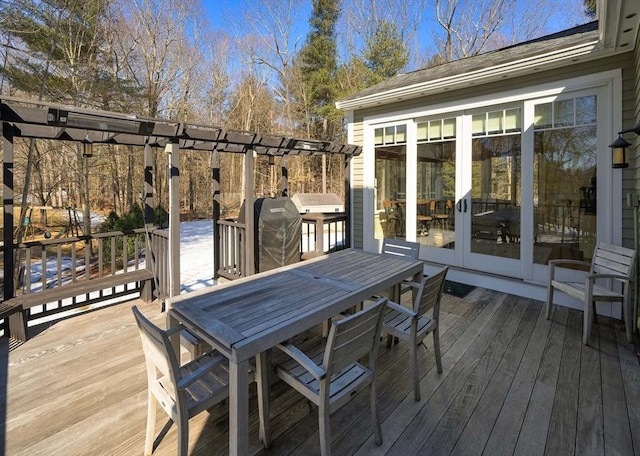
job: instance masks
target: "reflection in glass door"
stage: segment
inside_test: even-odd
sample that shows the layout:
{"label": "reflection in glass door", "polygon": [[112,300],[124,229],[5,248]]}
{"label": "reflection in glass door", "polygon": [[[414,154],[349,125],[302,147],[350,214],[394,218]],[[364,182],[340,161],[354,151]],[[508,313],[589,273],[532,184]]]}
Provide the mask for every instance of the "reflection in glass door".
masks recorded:
{"label": "reflection in glass door", "polygon": [[546,264],[553,259],[570,259],[590,261],[595,246],[597,213],[596,202],[597,122],[597,101],[595,95],[551,101],[535,105],[534,134],[534,263]]}
{"label": "reflection in glass door", "polygon": [[[521,211],[521,109],[517,108],[480,113],[472,116],[472,155],[470,209],[469,213],[471,230],[468,235],[470,239],[469,245],[470,253],[520,260]],[[464,198],[466,206],[468,198]]]}
{"label": "reflection in glass door", "polygon": [[392,238],[404,238],[406,222],[406,124],[379,127],[374,130],[375,146],[375,200],[374,223],[374,235],[375,239]]}
{"label": "reflection in glass door", "polygon": [[430,247],[449,249],[455,249],[455,214],[454,210],[456,182],[456,118],[447,118],[426,121],[417,123],[417,160],[416,175],[417,179],[416,206],[416,239],[420,244]]}

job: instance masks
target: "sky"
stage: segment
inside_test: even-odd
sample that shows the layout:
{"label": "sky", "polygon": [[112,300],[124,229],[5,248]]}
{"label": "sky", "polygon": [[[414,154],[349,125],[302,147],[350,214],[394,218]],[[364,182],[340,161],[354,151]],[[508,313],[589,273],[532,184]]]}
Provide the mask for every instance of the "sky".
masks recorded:
{"label": "sky", "polygon": [[[242,36],[246,32],[247,28],[242,16],[243,10],[249,8],[255,3],[260,3],[261,0],[201,0],[212,28],[224,31],[232,37]],[[546,1],[547,7],[543,8],[544,14],[549,16],[546,30],[536,36],[540,36],[559,31],[589,21],[584,14],[584,0],[507,0],[507,4],[514,2],[519,11],[526,5],[531,5],[533,1],[539,4]],[[437,26],[434,16],[435,0],[426,0],[428,5],[423,14],[423,19],[418,34],[418,51],[414,53],[414,59],[418,53],[423,54],[433,47],[433,37]],[[298,38],[299,46],[303,43],[309,28],[308,21],[312,11],[312,4],[311,0],[301,2],[304,6],[297,11],[296,25],[294,29],[295,38]],[[349,4],[358,0],[342,0],[343,13],[349,9]],[[477,2],[490,0],[459,0],[464,6],[464,2]],[[272,2],[283,2],[287,0],[268,0]],[[382,2],[394,0],[377,0]],[[399,2],[404,0],[395,0]]]}

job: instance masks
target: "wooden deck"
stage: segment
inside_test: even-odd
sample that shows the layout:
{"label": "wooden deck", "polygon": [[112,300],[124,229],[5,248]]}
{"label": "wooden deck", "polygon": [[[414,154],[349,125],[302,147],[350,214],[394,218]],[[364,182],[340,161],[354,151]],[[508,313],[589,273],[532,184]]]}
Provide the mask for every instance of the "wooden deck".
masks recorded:
{"label": "wooden deck", "polygon": [[[429,351],[421,350],[422,402],[413,401],[407,346],[401,343],[389,349],[381,345],[378,401],[383,421],[384,444],[378,448],[373,441],[367,395],[363,393],[332,415],[333,449],[335,455],[468,455],[472,454],[627,455],[640,454],[640,368],[636,346],[626,343],[622,322],[601,318],[592,332],[592,348],[581,345],[582,312],[556,307],[552,323],[543,317],[543,303],[478,288],[463,300],[445,294],[442,311],[441,334],[444,373],[437,374],[430,340]],[[10,348],[6,337],[1,341],[3,398],[5,449],[6,455],[142,455],[146,413],[146,377],[140,341],[130,308],[134,304],[161,326],[165,320],[156,307],[138,302],[108,308],[58,322],[20,346]],[[255,384],[250,403],[250,450],[255,455],[319,455],[317,410],[297,393],[280,382],[273,385],[271,426],[274,439],[272,450],[263,451],[258,436]],[[190,444],[193,455],[227,454],[227,404],[223,404],[191,421]],[[174,456],[176,449],[176,429],[173,425],[154,454]],[[164,423],[164,415],[159,410],[158,431]]]}

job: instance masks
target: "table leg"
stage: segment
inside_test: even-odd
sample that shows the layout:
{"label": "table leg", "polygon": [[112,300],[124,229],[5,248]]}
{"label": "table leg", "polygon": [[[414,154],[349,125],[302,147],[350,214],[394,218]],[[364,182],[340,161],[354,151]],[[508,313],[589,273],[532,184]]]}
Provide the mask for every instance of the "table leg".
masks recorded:
{"label": "table leg", "polygon": [[229,386],[229,455],[234,456],[243,456],[248,454],[248,361],[244,361],[237,363],[230,361],[229,366],[230,375]]}

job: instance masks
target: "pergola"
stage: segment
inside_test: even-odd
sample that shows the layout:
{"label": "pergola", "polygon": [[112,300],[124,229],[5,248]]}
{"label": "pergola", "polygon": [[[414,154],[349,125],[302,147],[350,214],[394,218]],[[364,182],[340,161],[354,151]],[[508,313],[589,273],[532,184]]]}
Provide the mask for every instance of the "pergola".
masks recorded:
{"label": "pergola", "polygon": [[[143,201],[146,220],[153,220],[153,148],[163,148],[169,156],[169,289],[171,295],[178,294],[180,287],[179,202],[180,154],[182,150],[212,153],[214,246],[218,245],[218,221],[220,217],[220,153],[243,154],[245,163],[244,218],[247,227],[246,248],[248,274],[253,273],[254,231],[254,168],[253,159],[255,155],[282,157],[282,193],[287,196],[288,188],[286,160],[287,156],[337,154],[344,156],[345,176],[345,208],[350,222],[350,159],[361,152],[360,146],[243,131],[234,131],[212,126],[74,107],[7,97],[0,98],[3,145],[4,285],[4,300],[14,296],[13,226],[14,222],[14,138],[44,139],[99,144],[138,146],[144,149],[144,190]],[[350,230],[347,222],[345,236],[346,242],[350,243]],[[219,260],[219,252],[215,252],[214,271]]]}

